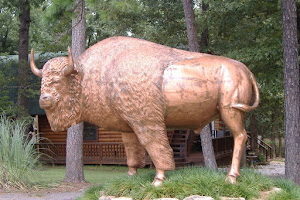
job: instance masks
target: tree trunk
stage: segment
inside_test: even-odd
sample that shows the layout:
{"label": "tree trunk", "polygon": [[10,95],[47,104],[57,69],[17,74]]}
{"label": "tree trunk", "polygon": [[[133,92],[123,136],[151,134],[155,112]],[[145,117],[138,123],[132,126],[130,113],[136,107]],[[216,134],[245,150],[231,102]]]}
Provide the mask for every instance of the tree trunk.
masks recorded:
{"label": "tree trunk", "polygon": [[278,153],[278,157],[282,158],[282,138],[280,135],[278,139],[279,141]]}
{"label": "tree trunk", "polygon": [[202,149],[204,160],[205,166],[208,168],[217,170],[217,165],[214,152],[211,135],[210,124],[206,125],[204,129],[201,131],[200,135],[202,147]]}
{"label": "tree trunk", "polygon": [[183,4],[184,11],[186,24],[187,30],[188,42],[189,46],[189,50],[195,52],[199,52],[199,45],[198,41],[197,32],[195,24],[195,19],[192,0],[182,0]]}
{"label": "tree trunk", "polygon": [[28,86],[28,71],[29,67],[28,62],[28,55],[29,37],[30,15],[30,7],[29,0],[19,0],[19,18],[20,22],[19,29],[19,56],[18,77],[18,95],[17,104],[19,107],[19,116],[23,112],[27,113],[28,107],[28,99],[26,95],[26,89]]}
{"label": "tree trunk", "polygon": [[290,179],[296,183],[296,184],[300,185],[300,152],[299,148],[300,136],[300,103],[299,105],[300,99],[299,72],[298,53],[297,19],[296,0],[282,0],[283,32],[283,55],[284,77],[284,94],[285,116],[285,162],[285,170],[286,178]]}
{"label": "tree trunk", "polygon": [[[203,50],[205,48],[203,47],[208,47],[209,43],[209,39],[208,30],[206,27],[206,30],[205,28],[201,34],[200,46]],[[204,3],[203,1],[202,4],[202,11],[207,11],[209,7],[209,4]]]}
{"label": "tree trunk", "polygon": [[[189,50],[195,52],[199,52],[199,44],[197,35],[197,31],[195,25],[195,19],[192,0],[182,0],[184,9],[186,25],[187,27],[187,32],[189,44]],[[212,142],[211,133],[209,125],[207,125],[202,131],[200,134],[203,154],[205,166],[213,169],[217,169],[217,166],[214,152]]]}
{"label": "tree trunk", "polygon": [[264,140],[265,137],[264,132],[264,128],[263,125],[260,129],[260,131],[258,135],[262,136],[261,137],[261,140]]}
{"label": "tree trunk", "polygon": [[254,151],[257,155],[259,152],[257,146],[258,146],[257,141],[258,143],[258,136],[257,121],[256,117],[253,113],[250,117],[250,132],[251,138],[250,143],[252,151]]}
{"label": "tree trunk", "polygon": [[66,172],[64,182],[77,183],[81,182],[85,182],[83,168],[83,123],[81,123],[76,125],[69,128],[67,132],[67,137],[66,158]]}
{"label": "tree trunk", "polygon": [[[76,125],[69,128],[67,132],[67,136],[66,159],[66,172],[64,181],[67,182],[77,183],[80,182],[85,182],[83,167],[83,131],[84,125],[81,123]],[[78,15],[72,19],[72,54],[74,58],[78,57],[85,49],[85,4],[84,0],[75,0],[74,12]]]}
{"label": "tree trunk", "polygon": [[272,155],[272,158],[276,158],[276,134],[275,119],[275,113],[272,113],[271,120],[271,141],[272,153],[271,151]]}

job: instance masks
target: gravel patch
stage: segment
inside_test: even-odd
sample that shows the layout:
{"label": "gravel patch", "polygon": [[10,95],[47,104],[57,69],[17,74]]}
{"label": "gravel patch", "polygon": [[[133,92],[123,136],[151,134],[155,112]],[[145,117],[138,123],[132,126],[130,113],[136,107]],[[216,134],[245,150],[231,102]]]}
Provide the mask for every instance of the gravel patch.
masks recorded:
{"label": "gravel patch", "polygon": [[255,172],[256,171],[265,175],[270,176],[276,178],[284,178],[285,174],[285,164],[284,162],[272,161],[271,161],[269,165],[260,165],[255,168]]}
{"label": "gravel patch", "polygon": [[0,190],[0,200],[74,200],[79,197],[82,196],[86,188],[87,188],[92,184],[86,183],[79,183],[75,184],[65,183],[61,183],[61,184],[55,187],[51,188],[40,188],[42,189],[33,188],[29,190],[24,191],[16,190]]}
{"label": "gravel patch", "polygon": [[74,200],[79,197],[83,195],[83,192],[63,192],[61,193],[50,193],[46,194],[32,193],[0,193],[0,199],[3,200]]}
{"label": "gravel patch", "polygon": [[[255,171],[264,175],[266,175],[275,178],[284,178],[285,174],[285,164],[284,162],[272,161],[271,161],[269,165],[259,165],[254,168]],[[228,172],[229,170],[229,168],[218,168],[219,171]]]}

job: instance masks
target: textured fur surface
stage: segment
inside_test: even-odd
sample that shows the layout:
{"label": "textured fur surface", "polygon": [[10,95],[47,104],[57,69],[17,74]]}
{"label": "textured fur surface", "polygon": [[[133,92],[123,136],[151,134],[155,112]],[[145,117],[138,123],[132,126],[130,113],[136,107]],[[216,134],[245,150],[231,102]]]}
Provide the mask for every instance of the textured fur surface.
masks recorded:
{"label": "textured fur surface", "polygon": [[70,127],[70,125],[74,125],[78,122],[80,118],[81,108],[80,102],[81,92],[81,74],[73,74],[69,77],[62,77],[62,71],[68,64],[68,58],[64,57],[58,57],[51,60],[47,62],[43,68],[43,77],[41,85],[41,94],[50,94],[53,98],[53,106],[49,109],[45,109],[47,117],[51,127],[54,131],[59,130],[64,130]]}

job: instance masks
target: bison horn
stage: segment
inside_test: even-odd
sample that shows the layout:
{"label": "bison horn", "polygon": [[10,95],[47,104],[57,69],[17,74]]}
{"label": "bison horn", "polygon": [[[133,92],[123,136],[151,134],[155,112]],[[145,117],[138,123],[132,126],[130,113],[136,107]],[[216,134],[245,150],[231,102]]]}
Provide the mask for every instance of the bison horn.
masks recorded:
{"label": "bison horn", "polygon": [[64,76],[70,76],[72,74],[77,73],[77,72],[74,68],[73,56],[72,55],[70,47],[68,47],[68,66],[63,69],[63,72]]}
{"label": "bison horn", "polygon": [[39,77],[42,78],[42,70],[38,69],[35,64],[34,59],[34,53],[33,49],[31,49],[31,53],[30,64],[31,69],[34,74]]}

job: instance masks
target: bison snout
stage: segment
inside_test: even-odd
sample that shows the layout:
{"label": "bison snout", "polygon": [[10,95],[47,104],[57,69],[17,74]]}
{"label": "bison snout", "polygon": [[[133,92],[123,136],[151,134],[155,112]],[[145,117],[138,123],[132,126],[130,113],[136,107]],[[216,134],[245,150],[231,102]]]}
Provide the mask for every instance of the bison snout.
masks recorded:
{"label": "bison snout", "polygon": [[53,105],[53,98],[50,96],[52,95],[46,94],[42,95],[41,94],[39,101],[40,107],[44,109],[48,109],[52,107]]}

